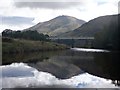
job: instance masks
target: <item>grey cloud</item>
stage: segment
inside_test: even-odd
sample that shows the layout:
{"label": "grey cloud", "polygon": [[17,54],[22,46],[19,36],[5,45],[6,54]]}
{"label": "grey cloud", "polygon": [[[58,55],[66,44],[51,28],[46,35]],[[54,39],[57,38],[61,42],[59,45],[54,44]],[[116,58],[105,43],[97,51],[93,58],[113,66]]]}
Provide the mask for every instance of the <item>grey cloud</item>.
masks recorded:
{"label": "grey cloud", "polygon": [[106,3],[108,2],[103,1],[105,2],[102,1],[97,2],[98,5],[101,5]]}
{"label": "grey cloud", "polygon": [[118,3],[118,14],[120,14],[120,0]]}
{"label": "grey cloud", "polygon": [[34,24],[31,22],[35,19],[33,18],[24,17],[12,16],[0,16],[0,21],[1,19],[3,24],[14,25],[27,24]]}
{"label": "grey cloud", "polygon": [[82,4],[81,2],[16,2],[14,3],[16,7],[22,8],[23,7],[36,8],[41,8],[54,9],[58,9],[65,8],[74,7],[74,6]]}

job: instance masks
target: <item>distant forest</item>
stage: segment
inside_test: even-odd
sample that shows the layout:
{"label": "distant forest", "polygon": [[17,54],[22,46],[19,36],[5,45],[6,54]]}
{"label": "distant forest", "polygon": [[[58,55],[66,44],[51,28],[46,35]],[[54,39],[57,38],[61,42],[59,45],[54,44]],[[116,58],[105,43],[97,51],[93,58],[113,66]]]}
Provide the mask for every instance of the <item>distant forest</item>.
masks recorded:
{"label": "distant forest", "polygon": [[25,31],[13,31],[9,29],[5,29],[2,33],[2,36],[5,37],[11,38],[24,39],[30,40],[41,41],[49,41],[49,36],[47,34],[45,35],[41,33],[39,33],[36,31],[29,31],[31,30]]}

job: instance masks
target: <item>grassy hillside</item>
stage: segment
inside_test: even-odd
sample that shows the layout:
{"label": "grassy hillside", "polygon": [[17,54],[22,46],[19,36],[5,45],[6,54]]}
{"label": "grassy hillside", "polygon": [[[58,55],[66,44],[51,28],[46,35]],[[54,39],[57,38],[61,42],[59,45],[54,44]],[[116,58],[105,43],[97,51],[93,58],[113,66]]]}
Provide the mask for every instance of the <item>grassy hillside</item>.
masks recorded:
{"label": "grassy hillside", "polygon": [[82,25],[82,26],[75,30],[67,33],[65,33],[59,37],[73,37],[71,38],[78,37],[93,37],[95,38],[92,44],[94,48],[99,48],[104,49],[115,50],[119,51],[118,50],[120,51],[120,32],[119,28],[120,29],[119,25],[120,21],[120,14],[116,14],[118,15],[112,15],[102,16],[89,21],[89,22],[86,23]]}
{"label": "grassy hillside", "polygon": [[54,50],[58,50],[67,49],[68,47],[64,45],[51,42],[38,41],[26,40],[20,39],[22,40],[18,39],[14,39],[6,38],[2,38],[2,53],[11,53],[9,54],[14,53],[18,53],[33,52],[45,51]]}
{"label": "grassy hillside", "polygon": [[72,31],[68,32],[65,33],[59,36],[60,37],[83,37],[81,36],[86,37],[94,37],[95,34],[100,32],[106,29],[103,28],[108,27],[109,28],[110,26],[110,29],[115,27],[111,27],[112,24],[118,23],[118,20],[119,14],[117,15],[113,15],[101,16],[97,18],[93,19],[88,22],[84,24],[78,28]]}
{"label": "grassy hillside", "polygon": [[48,34],[50,36],[56,36],[57,38],[57,36],[69,31],[73,31],[75,29],[79,27],[86,22],[82,20],[80,20],[78,19],[70,16],[66,16],[62,15],[64,16],[59,16],[48,21],[42,23],[38,23],[38,24],[31,27],[27,29],[25,29],[25,31],[28,30],[27,31],[31,30],[32,31],[38,31],[39,33]]}
{"label": "grassy hillside", "polygon": [[104,27],[104,29],[100,32],[96,33],[94,43],[93,44],[95,48],[101,48],[113,50],[117,50],[118,51],[119,50],[120,52],[120,32],[118,27],[119,23],[118,22],[116,23],[111,23],[109,27]]}

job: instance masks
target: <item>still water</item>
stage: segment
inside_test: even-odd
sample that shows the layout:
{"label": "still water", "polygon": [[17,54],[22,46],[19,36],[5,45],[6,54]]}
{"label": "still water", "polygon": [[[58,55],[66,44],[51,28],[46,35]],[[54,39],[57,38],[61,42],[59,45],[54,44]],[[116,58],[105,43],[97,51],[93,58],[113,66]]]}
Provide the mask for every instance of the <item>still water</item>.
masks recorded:
{"label": "still water", "polygon": [[[61,87],[61,85],[65,87],[70,86],[68,87],[73,87],[84,88],[89,87],[89,88],[93,87],[97,88],[101,87],[114,88],[119,87],[120,83],[120,75],[119,64],[120,66],[119,59],[119,53],[117,52],[111,52],[106,50],[92,49],[77,48],[73,48],[69,50],[55,51],[49,51],[45,52],[33,53],[9,55],[3,55],[2,64],[3,64],[0,68],[1,70],[2,68],[2,79],[5,81],[2,83],[2,87],[37,87],[41,85],[49,86],[52,85],[57,87]],[[11,85],[9,82],[11,82],[11,81],[15,83]],[[19,85],[16,84],[17,81],[17,84],[19,80]],[[25,81],[27,80],[28,82]]]}

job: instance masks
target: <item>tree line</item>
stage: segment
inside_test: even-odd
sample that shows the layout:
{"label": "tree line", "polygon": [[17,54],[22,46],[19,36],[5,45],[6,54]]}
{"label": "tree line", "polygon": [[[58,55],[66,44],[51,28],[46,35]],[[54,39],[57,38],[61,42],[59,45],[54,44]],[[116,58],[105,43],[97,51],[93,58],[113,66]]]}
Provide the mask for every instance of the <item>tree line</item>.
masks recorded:
{"label": "tree line", "polygon": [[45,35],[41,33],[39,33],[35,30],[36,31],[29,31],[31,30],[25,31],[21,31],[17,30],[19,31],[14,31],[9,29],[5,29],[2,33],[2,37],[14,38],[21,39],[33,40],[38,41],[36,40],[43,41],[49,41],[49,37],[46,33]]}

